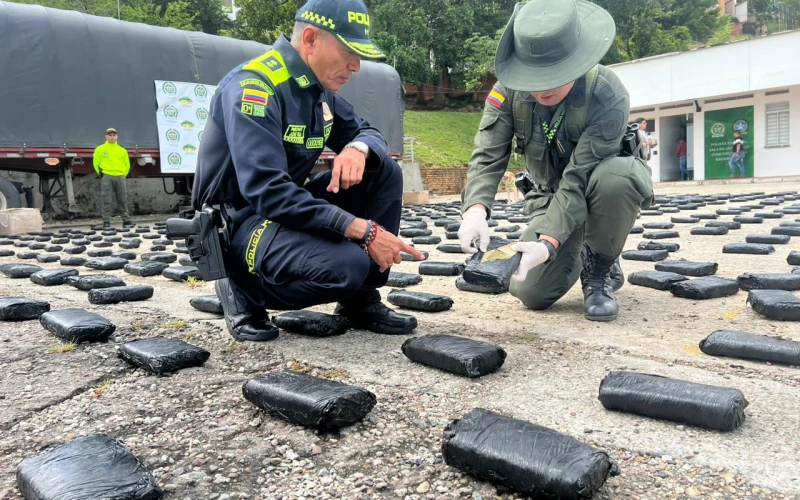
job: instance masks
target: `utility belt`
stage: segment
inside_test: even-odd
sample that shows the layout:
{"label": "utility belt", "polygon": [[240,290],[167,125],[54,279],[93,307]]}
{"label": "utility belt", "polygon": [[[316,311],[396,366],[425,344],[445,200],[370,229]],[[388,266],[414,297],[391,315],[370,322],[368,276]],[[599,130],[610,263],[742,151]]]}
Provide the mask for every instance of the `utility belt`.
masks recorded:
{"label": "utility belt", "polygon": [[[619,151],[617,156],[624,157],[637,157],[646,160],[639,134],[639,126],[636,122],[628,125],[622,138]],[[533,190],[549,193],[554,193],[552,189],[541,185],[535,182],[529,172],[525,171],[515,175],[515,185],[521,192],[524,195]],[[524,137],[517,137],[517,144],[525,144]],[[519,154],[524,154],[524,150],[516,152]]]}
{"label": "utility belt", "polygon": [[190,258],[196,265],[204,281],[212,281],[228,277],[224,262],[223,244],[226,248],[230,241],[228,230],[231,221],[224,206],[204,204],[200,211],[191,210],[182,212],[179,218],[168,219],[166,226],[166,234],[168,238],[185,239]]}

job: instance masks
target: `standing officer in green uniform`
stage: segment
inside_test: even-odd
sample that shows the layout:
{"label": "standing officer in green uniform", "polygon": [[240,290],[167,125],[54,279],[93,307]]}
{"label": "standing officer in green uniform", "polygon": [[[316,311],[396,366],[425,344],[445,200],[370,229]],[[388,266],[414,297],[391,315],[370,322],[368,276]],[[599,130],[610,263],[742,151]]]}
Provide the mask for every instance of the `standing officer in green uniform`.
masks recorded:
{"label": "standing officer in green uniform", "polygon": [[517,5],[498,46],[495,65],[498,82],[489,95],[476,138],[465,188],[462,195],[463,220],[459,233],[462,248],[470,253],[487,249],[489,234],[487,222],[500,179],[507,167],[512,149],[523,156],[534,187],[525,195],[524,214],[533,216],[517,247],[523,256],[513,279],[509,292],[532,310],[548,309],[581,278],[584,296],[584,316],[591,321],[613,321],[619,314],[614,292],[624,282],[616,262],[640,209],[653,202],[651,171],[638,157],[617,157],[628,119],[629,95],[619,78],[610,70],[598,64],[615,39],[615,24],[607,11],[585,0],[533,0]]}

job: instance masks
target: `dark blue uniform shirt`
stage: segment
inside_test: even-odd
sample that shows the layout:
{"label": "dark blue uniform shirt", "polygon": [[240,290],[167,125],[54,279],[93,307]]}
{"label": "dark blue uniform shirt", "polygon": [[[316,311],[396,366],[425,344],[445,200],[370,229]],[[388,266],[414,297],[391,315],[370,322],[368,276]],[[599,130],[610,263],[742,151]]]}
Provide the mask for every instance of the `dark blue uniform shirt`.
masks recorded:
{"label": "dark blue uniform shirt", "polygon": [[356,114],[351,104],[334,92],[325,90],[285,36],[281,37],[267,53],[234,69],[221,81],[211,104],[210,114],[200,146],[192,201],[196,210],[204,204],[229,204],[246,214],[251,210],[261,217],[294,230],[318,234],[333,239],[342,239],[346,229],[355,217],[344,210],[312,195],[302,187],[326,146],[338,154],[347,143],[358,140],[365,143],[371,148],[366,170],[378,167],[388,153],[387,142],[381,133]]}

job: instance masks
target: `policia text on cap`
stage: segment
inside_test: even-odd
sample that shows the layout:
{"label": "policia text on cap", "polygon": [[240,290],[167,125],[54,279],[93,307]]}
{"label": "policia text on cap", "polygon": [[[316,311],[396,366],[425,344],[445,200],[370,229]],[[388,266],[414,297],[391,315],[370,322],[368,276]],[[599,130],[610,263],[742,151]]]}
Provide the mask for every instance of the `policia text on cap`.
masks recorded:
{"label": "policia text on cap", "polygon": [[489,95],[477,135],[463,195],[463,222],[459,231],[462,249],[473,252],[486,249],[489,241],[487,218],[512,150],[524,155],[531,188],[525,195],[524,213],[533,217],[516,248],[523,254],[509,291],[531,310],[547,309],[560,298],[581,278],[586,319],[609,322],[617,317],[618,307],[614,293],[624,282],[617,260],[640,209],[649,206],[653,198],[651,171],[638,155],[642,148],[628,144],[637,134],[625,133],[630,101],[626,88],[612,71],[598,64],[615,38],[615,25],[607,11],[585,0],[533,0],[517,5],[499,43],[495,64],[498,81]]}
{"label": "policia text on cap", "polygon": [[[422,259],[421,254],[398,238],[402,196],[402,172],[390,155],[384,136],[355,113],[353,107],[336,93],[360,67],[360,59],[384,59],[383,54],[369,41],[369,16],[362,0],[311,0],[296,13],[296,23],[291,39],[282,36],[267,53],[234,69],[220,83],[212,103],[199,154],[192,201],[194,208],[220,207],[227,227],[222,239],[226,279],[216,280],[216,289],[223,305],[227,328],[239,340],[271,340],[279,335],[265,309],[292,310],[338,301],[337,313],[348,317],[353,325],[379,333],[407,334],[417,326],[414,316],[396,313],[382,304],[377,289],[387,283],[390,265],[401,262],[401,250]],[[337,153],[332,171],[308,177],[325,146]]]}

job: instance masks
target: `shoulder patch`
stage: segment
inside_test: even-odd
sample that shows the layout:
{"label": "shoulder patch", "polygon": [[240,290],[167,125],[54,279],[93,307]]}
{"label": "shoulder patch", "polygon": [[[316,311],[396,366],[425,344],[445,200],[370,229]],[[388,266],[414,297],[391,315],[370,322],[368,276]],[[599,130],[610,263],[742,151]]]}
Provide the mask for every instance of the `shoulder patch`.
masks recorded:
{"label": "shoulder patch", "polygon": [[262,75],[267,79],[276,87],[288,80],[291,76],[280,53],[275,50],[271,50],[260,57],[251,61],[244,65],[243,70],[253,71]]}
{"label": "shoulder patch", "polygon": [[492,89],[488,96],[486,100],[487,104],[493,105],[499,108],[502,106],[506,99],[505,95],[496,89]]}
{"label": "shoulder patch", "polygon": [[607,113],[604,120],[600,125],[600,131],[603,139],[607,140],[620,139],[624,131],[623,129],[624,123],[624,114],[621,110],[613,109]]}

